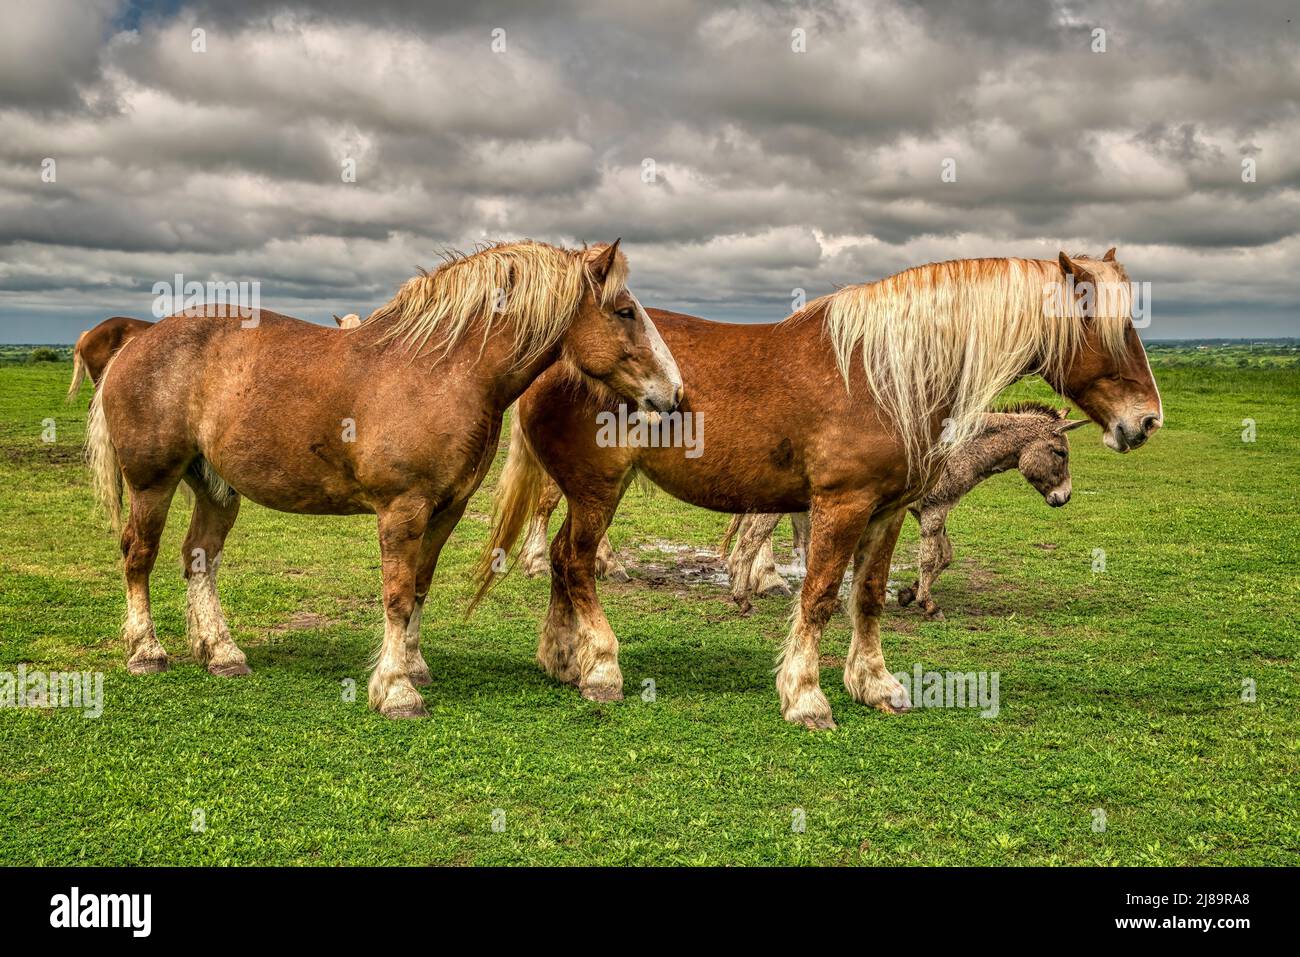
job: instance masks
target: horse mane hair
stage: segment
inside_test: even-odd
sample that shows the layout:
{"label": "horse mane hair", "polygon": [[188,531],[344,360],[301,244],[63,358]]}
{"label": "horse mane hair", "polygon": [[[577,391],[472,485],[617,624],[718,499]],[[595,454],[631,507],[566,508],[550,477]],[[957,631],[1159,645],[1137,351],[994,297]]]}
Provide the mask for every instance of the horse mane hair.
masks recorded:
{"label": "horse mane hair", "polygon": [[628,268],[625,256],[619,251],[603,285],[596,283],[588,268],[597,247],[572,250],[530,240],[479,245],[471,253],[445,252],[443,264],[431,273],[423,269],[401,286],[393,299],[373,312],[362,326],[387,325],[379,341],[400,340],[417,354],[422,354],[433,338],[442,358],[474,328],[481,325],[483,346],[499,320],[510,322],[515,338],[516,362],[522,366],[548,351],[574,320],[588,285],[599,292],[601,305],[609,307],[625,287]]}
{"label": "horse mane hair", "polygon": [[[820,314],[847,389],[855,355],[860,353],[867,383],[906,450],[909,472],[929,473],[943,456],[980,431],[982,416],[1001,390],[1027,371],[1037,371],[1056,384],[1084,339],[1085,324],[1079,301],[1065,292],[1063,271],[1058,261],[1008,258],[957,260],[916,266],[879,281],[845,287],[811,302],[785,322],[797,322]],[[1117,262],[1078,256],[1072,259],[1091,274],[1099,286],[1090,320],[1095,324],[1102,347],[1117,359],[1123,354],[1125,330],[1132,318],[1127,274]],[[942,409],[950,408],[944,442],[930,441],[933,417]]]}

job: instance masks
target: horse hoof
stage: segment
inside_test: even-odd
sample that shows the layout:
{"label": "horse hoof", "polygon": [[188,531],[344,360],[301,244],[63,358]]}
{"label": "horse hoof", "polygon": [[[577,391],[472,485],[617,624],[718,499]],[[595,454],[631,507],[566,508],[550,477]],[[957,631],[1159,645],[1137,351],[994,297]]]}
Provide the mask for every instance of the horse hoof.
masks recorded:
{"label": "horse hoof", "polygon": [[744,617],[748,617],[752,615],[753,611],[753,606],[750,600],[746,597],[740,597],[734,599],[738,609],[739,614]]}
{"label": "horse hoof", "polygon": [[810,730],[834,730],[838,727],[829,714],[824,716],[806,716],[801,720],[805,727]]}
{"label": "horse hoof", "polygon": [[759,592],[760,597],[788,597],[793,594],[790,588],[785,582],[768,585]]}
{"label": "horse hoof", "polygon": [[141,659],[128,662],[127,669],[130,674],[141,675],[165,672],[169,666],[168,659],[164,657],[155,659]]}
{"label": "horse hoof", "polygon": [[549,564],[543,564],[539,566],[526,566],[524,569],[525,575],[530,578],[545,577],[549,575]]}
{"label": "horse hoof", "polygon": [[422,700],[415,703],[407,702],[381,708],[381,714],[386,718],[396,720],[421,718],[427,716],[427,710]]}
{"label": "horse hoof", "polygon": [[937,621],[945,621],[945,616],[942,610],[936,607],[932,610],[925,613],[925,617],[930,620]]}
{"label": "horse hoof", "polygon": [[624,696],[621,687],[603,686],[588,686],[581,688],[582,697],[588,700],[596,702],[610,702],[623,700]]}
{"label": "horse hoof", "polygon": [[895,705],[891,701],[886,700],[876,703],[875,707],[883,713],[889,715],[901,715],[906,713],[911,710],[910,704]]}
{"label": "horse hoof", "polygon": [[628,583],[631,579],[629,574],[623,568],[617,568],[607,573],[606,580],[617,583]]}
{"label": "horse hoof", "polygon": [[208,672],[212,675],[220,677],[234,677],[250,675],[252,672],[250,667],[244,662],[231,662],[223,664],[209,664],[207,667]]}
{"label": "horse hoof", "polygon": [[912,603],[916,596],[915,590],[909,586],[898,590],[897,600],[900,607],[905,607]]}

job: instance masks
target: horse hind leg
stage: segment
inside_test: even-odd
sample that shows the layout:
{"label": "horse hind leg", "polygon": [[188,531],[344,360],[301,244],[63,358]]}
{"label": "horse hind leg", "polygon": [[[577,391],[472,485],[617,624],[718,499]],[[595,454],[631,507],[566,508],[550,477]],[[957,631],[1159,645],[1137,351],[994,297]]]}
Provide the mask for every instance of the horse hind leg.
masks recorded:
{"label": "horse hind leg", "polygon": [[463,502],[435,517],[430,523],[423,540],[416,573],[414,606],[404,634],[409,681],[416,687],[432,685],[432,675],[429,666],[420,649],[420,632],[423,609],[441,551],[453,529],[463,514],[467,502]]}
{"label": "horse hind leg", "polygon": [[550,567],[547,536],[550,518],[560,501],[562,494],[554,480],[548,477],[545,484],[536,509],[530,519],[525,540],[520,552],[519,565],[529,578],[549,573]]}
{"label": "horse hind leg", "polygon": [[829,702],[820,687],[820,638],[836,606],[839,588],[845,569],[870,515],[872,501],[814,503],[807,575],[799,596],[790,631],[778,662],[776,681],[784,719],[814,729],[831,729],[835,727]]}
{"label": "horse hind leg", "polygon": [[394,502],[379,515],[379,525],[385,618],[384,636],[368,686],[368,700],[371,707],[389,718],[423,717],[427,712],[423,699],[410,679],[412,643],[418,651],[418,630],[412,630],[411,623],[416,604],[416,587],[429,524],[426,502]]}
{"label": "horse hind leg", "polygon": [[904,515],[895,513],[886,513],[872,519],[859,541],[855,557],[852,602],[853,633],[843,678],[846,689],[854,699],[889,714],[897,714],[909,710],[911,703],[906,689],[886,668],[881,647],[879,623],[885,602],[890,562]]}
{"label": "horse hind leg", "polygon": [[189,528],[182,547],[183,574],[187,582],[187,630],[192,656],[211,674],[224,677],[243,676],[251,673],[245,654],[232,639],[218,597],[217,576],[225,540],[238,515],[240,504],[240,496],[218,478],[201,462],[187,473],[185,482],[193,492],[194,506]]}
{"label": "horse hind leg", "polygon": [[157,638],[151,613],[149,580],[155,561],[175,486],[174,480],[171,484],[141,488],[130,486],[130,506],[128,520],[122,531],[121,541],[127,596],[127,609],[122,633],[126,647],[128,672],[139,675],[164,671],[168,668],[167,654]]}

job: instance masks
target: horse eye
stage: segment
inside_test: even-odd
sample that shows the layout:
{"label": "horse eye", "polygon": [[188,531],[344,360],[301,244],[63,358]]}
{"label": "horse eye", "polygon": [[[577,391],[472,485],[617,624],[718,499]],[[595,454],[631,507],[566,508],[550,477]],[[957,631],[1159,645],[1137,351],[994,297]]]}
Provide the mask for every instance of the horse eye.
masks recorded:
{"label": "horse eye", "polygon": [[631,308],[624,308],[617,311],[616,315],[625,320],[631,320],[635,318],[635,311]]}
{"label": "horse eye", "polygon": [[1067,454],[1064,450],[1058,449],[1053,449],[1053,454],[1058,457],[1063,459],[1066,458]]}

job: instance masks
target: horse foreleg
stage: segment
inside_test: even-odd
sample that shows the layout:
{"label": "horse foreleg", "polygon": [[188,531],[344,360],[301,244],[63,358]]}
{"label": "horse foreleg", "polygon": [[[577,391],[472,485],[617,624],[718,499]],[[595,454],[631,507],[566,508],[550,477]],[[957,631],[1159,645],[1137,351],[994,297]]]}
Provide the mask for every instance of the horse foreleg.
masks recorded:
{"label": "horse foreleg", "polygon": [[[576,669],[576,682],[584,697],[597,701],[621,700],[623,679],[618,662],[618,643],[600,604],[595,585],[595,559],[600,540],[608,526],[617,502],[583,502],[570,499],[564,538],[557,538],[552,550],[553,597],[556,583],[560,582],[569,604],[567,620],[548,618],[547,625],[567,632],[569,647],[565,660],[565,675],[571,680]],[[557,633],[556,638],[561,642],[566,635]]]}
{"label": "horse foreleg", "polygon": [[880,617],[884,606],[891,559],[906,511],[900,510],[873,517],[862,534],[855,556],[852,603],[853,635],[844,671],[844,685],[854,699],[888,713],[901,713],[909,709],[910,701],[903,685],[888,672],[882,654],[879,630]]}
{"label": "horse foreleg", "polygon": [[403,502],[392,505],[379,514],[379,526],[385,619],[384,638],[369,682],[368,697],[370,706],[388,718],[420,717],[427,714],[423,700],[410,679],[411,644],[418,655],[418,627],[412,632],[410,625],[415,609],[416,587],[428,524],[427,504],[420,502]]}
{"label": "horse foreleg", "polygon": [[126,647],[128,671],[134,675],[165,671],[169,665],[167,655],[157,638],[151,614],[149,581],[175,486],[157,487],[145,489],[131,488],[129,517],[121,536],[127,596],[127,609],[123,632]]}
{"label": "horse foreleg", "polygon": [[217,501],[202,481],[186,478],[187,483],[193,491],[194,507],[188,532],[182,547],[183,574],[187,582],[187,631],[193,658],[215,676],[243,676],[251,673],[245,654],[232,639],[218,598],[217,575],[225,540],[238,515],[240,502],[237,494],[224,502]]}
{"label": "horse foreleg", "polygon": [[829,703],[820,687],[820,637],[835,608],[839,588],[844,572],[870,511],[870,502],[813,502],[808,568],[792,625],[778,663],[776,682],[784,718],[812,729],[835,728]]}

